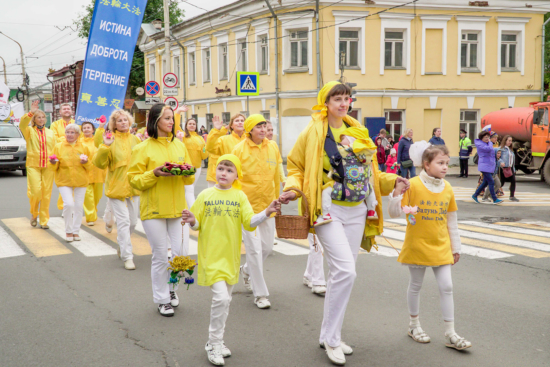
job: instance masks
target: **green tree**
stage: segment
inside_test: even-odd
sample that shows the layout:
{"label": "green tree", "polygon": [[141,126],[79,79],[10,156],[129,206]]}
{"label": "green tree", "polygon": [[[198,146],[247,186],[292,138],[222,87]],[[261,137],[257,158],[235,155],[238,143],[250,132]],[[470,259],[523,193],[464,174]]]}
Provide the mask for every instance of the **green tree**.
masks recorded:
{"label": "green tree", "polygon": [[[139,87],[144,87],[145,83],[145,67],[143,54],[136,45],[129,79],[127,94],[132,98],[136,98],[135,89]],[[77,19],[72,22],[78,28],[78,36],[85,39],[88,38],[93,13],[95,4],[95,0],[91,0],[88,5],[83,6],[83,12],[79,13]],[[149,23],[156,19],[164,20],[164,15],[163,0],[148,0],[146,8],[144,12],[143,23]],[[169,6],[170,24],[174,25],[178,23],[183,19],[184,11],[178,7],[177,2],[172,1]]]}

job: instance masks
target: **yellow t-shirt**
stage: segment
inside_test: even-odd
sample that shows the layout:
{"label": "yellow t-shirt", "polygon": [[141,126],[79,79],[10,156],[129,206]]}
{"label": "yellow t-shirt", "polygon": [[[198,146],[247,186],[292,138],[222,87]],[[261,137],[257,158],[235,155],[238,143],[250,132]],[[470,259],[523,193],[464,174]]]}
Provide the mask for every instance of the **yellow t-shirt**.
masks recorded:
{"label": "yellow t-shirt", "polygon": [[407,214],[407,225],[404,244],[397,260],[402,263],[429,266],[438,266],[454,263],[447,223],[447,213],[456,211],[457,207],[451,185],[446,180],[444,190],[440,193],[434,193],[427,189],[418,176],[410,180],[410,189],[405,192],[401,205],[418,206],[418,213],[414,215],[414,220]]}
{"label": "yellow t-shirt", "polygon": [[229,285],[238,284],[241,253],[242,227],[249,232],[255,229],[249,226],[254,213],[244,192],[234,188],[227,190],[221,190],[216,187],[212,187],[201,192],[190,210],[195,216],[199,224],[198,249],[198,285],[209,286],[219,281],[226,281]]}
{"label": "yellow t-shirt", "polygon": [[[323,153],[323,183],[325,184],[335,180],[330,179],[325,171],[330,171],[332,167],[330,163],[330,159],[324,150]],[[343,122],[341,127],[336,129],[329,126],[332,132],[334,138],[337,143],[341,142],[341,134],[348,128]],[[351,202],[332,200],[333,203],[341,206],[352,207],[359,205],[362,202]]]}

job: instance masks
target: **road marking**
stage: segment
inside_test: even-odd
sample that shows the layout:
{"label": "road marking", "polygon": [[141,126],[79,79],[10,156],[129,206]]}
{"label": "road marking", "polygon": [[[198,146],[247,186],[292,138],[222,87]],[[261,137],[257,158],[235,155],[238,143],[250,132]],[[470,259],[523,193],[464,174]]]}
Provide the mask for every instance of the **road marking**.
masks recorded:
{"label": "road marking", "polygon": [[[131,234],[132,251],[134,255],[139,256],[151,255],[152,254],[150,246],[148,240],[144,237],[136,233],[137,229],[136,225],[136,230]],[[88,228],[97,233],[105,237],[117,244],[117,231],[116,222],[113,226],[113,229],[111,233],[108,233],[105,229],[105,224],[103,219],[98,218],[94,226]],[[138,223],[142,224],[141,223],[138,219]]]}
{"label": "road marking", "polygon": [[534,229],[542,231],[549,231],[550,233],[550,226],[548,223],[542,222],[496,222],[493,224],[525,228],[530,229]]}
{"label": "road marking", "polygon": [[50,234],[49,230],[45,230],[40,228],[31,227],[27,218],[11,218],[1,220],[37,258],[69,254],[73,252],[66,247],[57,239]]}
{"label": "road marking", "polygon": [[[513,202],[508,199],[510,192],[508,191],[504,191],[504,196],[499,198],[503,200],[503,203],[498,205],[509,207],[507,206],[532,206],[536,207],[543,206],[550,206],[550,194],[546,194],[527,192],[520,192],[516,191],[515,196],[517,198],[521,201],[517,202]],[[475,188],[459,187],[452,187],[455,195],[455,200],[457,200],[470,203],[474,203],[472,196],[475,191]],[[481,195],[479,199],[481,203]]]}
{"label": "road marking", "polygon": [[[111,255],[116,255],[117,251],[100,239],[85,231],[81,230],[79,234],[81,241],[75,241],[68,243],[71,245],[87,257],[93,257]],[[65,238],[65,223],[64,219],[60,217],[50,218],[49,224],[50,230],[62,238]]]}
{"label": "road marking", "polygon": [[25,255],[25,253],[17,244],[8,233],[3,229],[5,228],[0,227],[0,258],[12,257]]}
{"label": "road marking", "polygon": [[365,250],[362,250],[362,253],[365,253],[371,255],[376,255],[388,257],[396,257],[400,254],[394,249],[385,245],[381,245],[380,243],[377,244],[378,250],[373,246],[373,247],[370,252],[366,252]]}
{"label": "road marking", "polygon": [[501,241],[506,244],[515,244],[519,241],[513,241],[513,239],[521,240],[522,245],[520,246],[531,248],[538,250],[550,252],[550,239],[523,234],[510,232],[502,233],[502,231],[491,229],[491,227],[481,228],[475,226],[462,224],[458,224],[460,234],[471,238],[480,239],[486,239],[497,243]]}
{"label": "road marking", "polygon": [[[531,229],[527,229],[503,225],[484,223],[477,222],[473,221],[461,221],[458,223],[477,227],[488,228],[503,231],[515,233],[528,235],[538,237],[542,237],[541,240],[548,241],[544,243],[550,243],[550,241],[547,240],[550,235],[548,232],[540,231]],[[524,239],[523,235],[521,238]]]}

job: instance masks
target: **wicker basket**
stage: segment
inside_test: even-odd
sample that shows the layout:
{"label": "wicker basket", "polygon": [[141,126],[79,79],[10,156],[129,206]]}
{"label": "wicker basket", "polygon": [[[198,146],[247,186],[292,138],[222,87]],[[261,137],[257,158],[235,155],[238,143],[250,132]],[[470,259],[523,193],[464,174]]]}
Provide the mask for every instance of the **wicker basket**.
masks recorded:
{"label": "wicker basket", "polygon": [[309,234],[310,224],[308,201],[304,193],[297,189],[292,188],[294,189],[290,189],[302,195],[302,204],[305,208],[304,215],[300,216],[285,215],[279,214],[275,217],[277,233],[277,237],[284,239],[307,239]]}

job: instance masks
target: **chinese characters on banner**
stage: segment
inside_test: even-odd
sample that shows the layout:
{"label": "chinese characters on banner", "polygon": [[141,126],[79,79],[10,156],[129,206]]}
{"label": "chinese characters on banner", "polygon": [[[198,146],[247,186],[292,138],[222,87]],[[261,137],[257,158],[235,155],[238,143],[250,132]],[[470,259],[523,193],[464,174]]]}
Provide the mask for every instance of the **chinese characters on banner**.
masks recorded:
{"label": "chinese characters on banner", "polygon": [[78,125],[88,121],[93,123],[97,126],[100,115],[109,116],[114,110],[123,108],[134,51],[140,29],[147,0],[96,0],[90,28],[88,42],[75,119]]}

